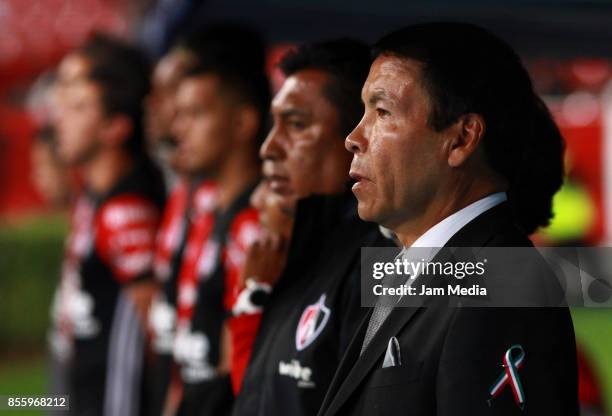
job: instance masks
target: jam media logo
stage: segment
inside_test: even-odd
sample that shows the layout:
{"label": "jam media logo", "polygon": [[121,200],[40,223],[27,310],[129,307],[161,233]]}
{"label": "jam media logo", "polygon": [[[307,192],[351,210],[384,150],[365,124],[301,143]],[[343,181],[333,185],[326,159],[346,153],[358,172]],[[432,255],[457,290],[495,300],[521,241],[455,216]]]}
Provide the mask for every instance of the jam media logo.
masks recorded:
{"label": "jam media logo", "polygon": [[297,350],[300,351],[309,346],[321,333],[328,321],[331,314],[331,312],[329,308],[325,306],[326,294],[323,294],[316,303],[306,307],[302,314],[297,327],[295,340]]}

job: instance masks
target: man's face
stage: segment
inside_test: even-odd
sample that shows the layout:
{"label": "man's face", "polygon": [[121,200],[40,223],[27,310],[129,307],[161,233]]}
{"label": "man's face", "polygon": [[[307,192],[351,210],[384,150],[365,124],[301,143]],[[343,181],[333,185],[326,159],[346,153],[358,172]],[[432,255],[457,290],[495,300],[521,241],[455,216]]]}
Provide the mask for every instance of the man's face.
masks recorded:
{"label": "man's face", "polygon": [[229,98],[221,92],[222,85],[220,80],[213,74],[187,78],[182,81],[178,89],[176,101],[177,107],[177,114],[173,124],[173,131],[177,140],[176,163],[181,171],[191,174],[205,173],[214,175],[234,146],[235,136],[235,112]]}
{"label": "man's face", "polygon": [[392,229],[399,225],[418,219],[425,211],[434,197],[445,163],[442,147],[441,133],[437,133],[428,126],[428,118],[432,109],[429,95],[421,83],[421,64],[417,61],[382,55],[375,60],[362,91],[362,98],[365,104],[365,113],[359,124],[346,139],[346,148],[354,154],[351,169],[351,177],[356,180],[353,191],[358,200],[358,211],[361,218],[368,221],[373,221]]}
{"label": "man's face", "polygon": [[95,83],[85,79],[81,79],[72,82],[64,87],[61,102],[62,102],[57,119],[57,150],[59,158],[64,162],[71,165],[75,165],[87,162],[96,155],[102,144],[100,137],[101,132],[105,124],[105,117],[101,102],[101,93],[99,88]]}
{"label": "man's face", "polygon": [[334,82],[325,72],[318,70],[302,70],[288,77],[272,102],[273,127],[262,146],[260,153],[264,163],[263,171],[270,184],[270,189],[280,197],[285,211],[293,212],[296,200],[315,193],[329,194],[342,192],[348,180],[348,170],[350,155],[344,148],[343,142],[344,136],[340,133],[338,111],[324,95],[324,89],[328,82]]}
{"label": "man's face", "polygon": [[146,125],[147,137],[155,147],[162,140],[166,140],[171,138],[171,133],[172,123],[176,113],[176,93],[182,76],[189,63],[190,57],[186,52],[174,51],[162,58],[156,66],[152,78],[152,89],[146,101]]}
{"label": "man's face", "polygon": [[54,85],[52,98],[55,104],[51,110],[51,115],[54,122],[59,115],[66,100],[67,91],[69,86],[86,78],[90,70],[91,64],[90,60],[82,54],[77,52],[72,52],[63,58],[58,66],[56,79]]}

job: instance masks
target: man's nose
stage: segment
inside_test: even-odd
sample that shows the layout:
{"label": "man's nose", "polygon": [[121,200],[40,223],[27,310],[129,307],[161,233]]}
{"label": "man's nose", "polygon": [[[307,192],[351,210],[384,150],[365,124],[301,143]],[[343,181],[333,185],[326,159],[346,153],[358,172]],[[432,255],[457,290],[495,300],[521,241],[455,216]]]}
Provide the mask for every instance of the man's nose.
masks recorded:
{"label": "man's nose", "polygon": [[367,140],[364,134],[363,119],[345,139],[345,148],[350,152],[354,154],[358,153],[362,153],[366,151],[367,147]]}
{"label": "man's nose", "polygon": [[284,152],[283,148],[281,144],[281,138],[277,127],[273,127],[266,138],[260,149],[260,158],[263,160],[277,160],[283,157]]}

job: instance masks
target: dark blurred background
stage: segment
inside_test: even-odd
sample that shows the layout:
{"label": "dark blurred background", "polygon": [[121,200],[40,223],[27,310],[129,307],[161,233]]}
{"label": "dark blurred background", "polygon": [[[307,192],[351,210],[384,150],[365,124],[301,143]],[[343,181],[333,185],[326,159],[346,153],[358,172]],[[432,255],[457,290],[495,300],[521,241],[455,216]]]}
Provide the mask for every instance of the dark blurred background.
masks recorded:
{"label": "dark blurred background", "polygon": [[[550,227],[533,238],[541,245],[591,245],[610,246],[612,241],[612,1],[585,2],[556,0],[532,2],[514,0],[457,2],[431,1],[427,2],[382,0],[370,1],[311,0],[305,1],[257,0],[0,0],[0,394],[45,392],[45,339],[52,293],[58,279],[64,235],[67,228],[65,204],[47,200],[37,193],[32,166],[39,162],[32,148],[37,124],[45,117],[44,92],[48,73],[68,51],[77,46],[94,31],[110,32],[140,44],[154,61],[180,36],[218,21],[248,22],[258,27],[270,43],[269,70],[276,87],[281,81],[274,67],[276,60],[290,46],[303,41],[348,36],[373,41],[386,32],[410,23],[437,20],[453,20],[477,23],[500,35],[519,51],[531,73],[537,90],[545,99],[556,118],[567,142],[567,177],[565,185],[555,198],[555,219]],[[592,363],[594,377],[599,380],[608,408],[612,408],[612,308],[573,310],[577,336],[584,352]]]}

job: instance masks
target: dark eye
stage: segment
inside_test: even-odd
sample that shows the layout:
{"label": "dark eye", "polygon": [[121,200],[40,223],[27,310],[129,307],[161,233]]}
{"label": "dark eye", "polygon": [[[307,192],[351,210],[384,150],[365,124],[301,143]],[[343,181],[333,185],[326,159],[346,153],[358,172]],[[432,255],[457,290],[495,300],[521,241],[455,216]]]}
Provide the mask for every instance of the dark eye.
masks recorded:
{"label": "dark eye", "polygon": [[380,108],[376,108],[377,115],[382,118],[390,115],[390,112],[384,109]]}
{"label": "dark eye", "polygon": [[306,127],[305,123],[299,120],[289,120],[288,123],[289,127],[293,129],[300,130],[304,129]]}

